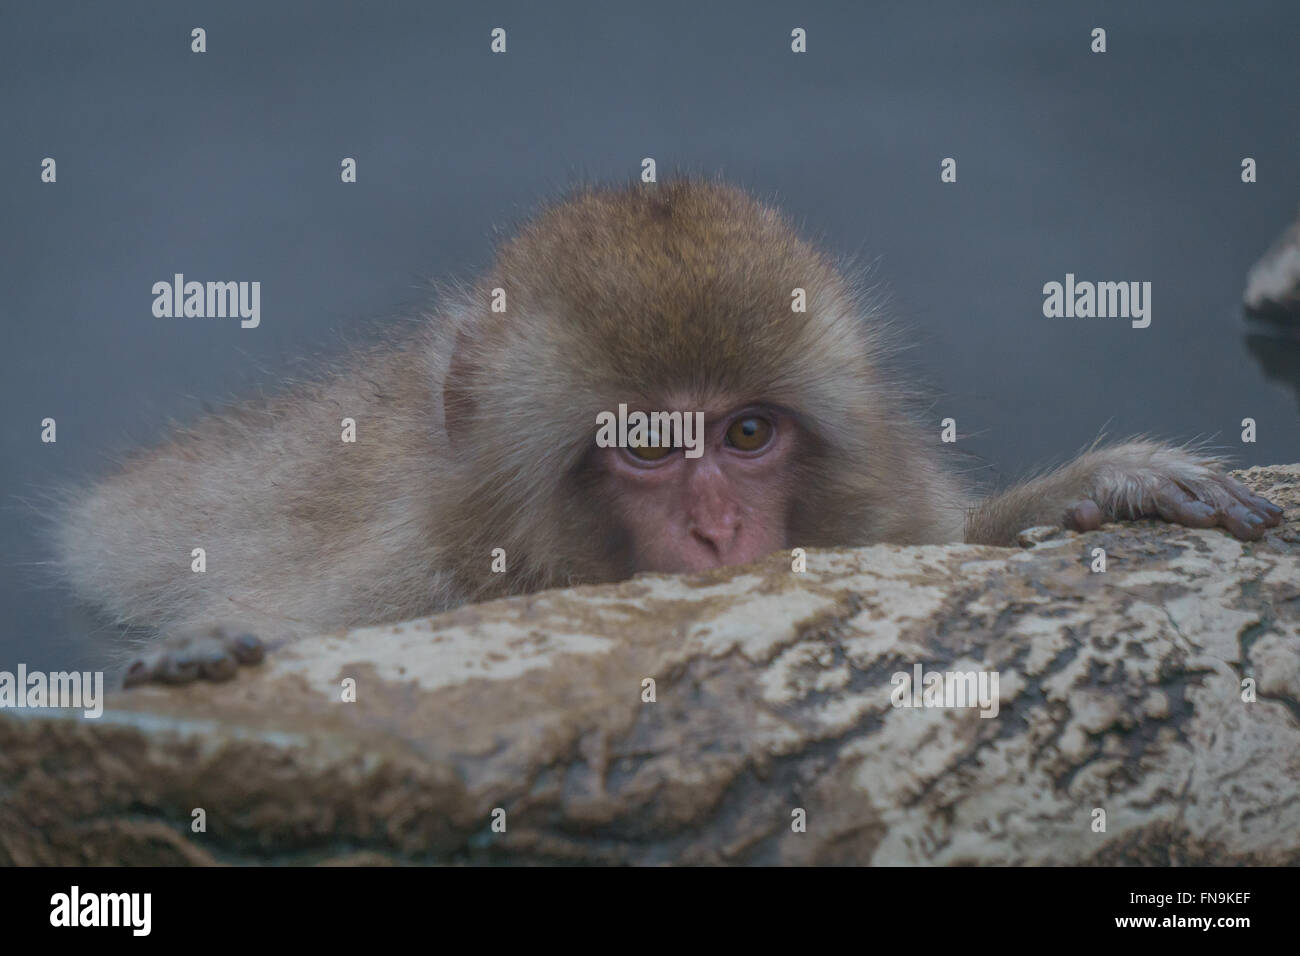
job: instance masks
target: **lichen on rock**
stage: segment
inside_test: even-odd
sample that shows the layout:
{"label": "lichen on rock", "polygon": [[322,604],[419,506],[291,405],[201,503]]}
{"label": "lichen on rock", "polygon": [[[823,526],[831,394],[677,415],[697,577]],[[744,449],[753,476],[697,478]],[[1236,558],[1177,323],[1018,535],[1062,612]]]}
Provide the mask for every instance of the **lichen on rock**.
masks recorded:
{"label": "lichen on rock", "polygon": [[[1086,533],[1036,529],[1016,550],[964,545],[810,551],[802,574],[783,556],[688,577],[644,576],[616,585],[553,591],[468,607],[429,619],[298,639],[228,684],[139,688],[113,696],[98,721],[58,712],[0,712],[0,864],[488,862],[886,864],[1300,864],[1300,465],[1248,469],[1237,476],[1287,509],[1287,521],[1258,542],[1146,521]],[[997,673],[997,716],[985,718],[974,708],[893,706],[894,674],[925,671]],[[193,809],[206,810],[206,832],[192,832]],[[344,679],[356,680],[356,702],[342,701]],[[1095,548],[1105,549],[1106,571],[1096,571]]]}

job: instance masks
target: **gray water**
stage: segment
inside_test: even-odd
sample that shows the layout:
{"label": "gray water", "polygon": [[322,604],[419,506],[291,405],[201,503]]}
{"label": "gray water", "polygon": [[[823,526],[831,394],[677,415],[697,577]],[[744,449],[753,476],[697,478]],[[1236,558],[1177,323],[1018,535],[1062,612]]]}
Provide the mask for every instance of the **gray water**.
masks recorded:
{"label": "gray water", "polygon": [[[100,474],[128,449],[228,398],[256,393],[426,303],[429,279],[470,276],[488,261],[494,239],[543,199],[581,180],[626,180],[652,155],[661,169],[722,175],[779,202],[831,251],[870,266],[916,345],[906,360],[937,393],[933,417],[956,416],[966,447],[1000,477],[1072,453],[1099,433],[1216,438],[1245,464],[1300,461],[1300,361],[1294,341],[1246,336],[1239,304],[1246,270],[1288,222],[1300,197],[1300,4],[1288,2],[1023,4],[922,3],[412,3],[7,3],[0,17],[0,318],[4,332],[0,433],[0,666],[68,667],[84,660],[94,623],[48,583],[38,530],[50,486]],[[151,285],[173,275],[262,282],[262,326],[244,331],[235,320],[153,318]],[[1152,281],[1152,325],[1139,331],[1120,319],[1044,319],[1041,286],[1070,272],[1082,279]],[[339,184],[341,157],[359,159],[359,183]],[[508,53],[489,53],[489,30],[507,28]],[[939,183],[939,160],[957,158],[958,183]],[[191,27],[207,28],[208,53],[190,53]],[[1089,52],[1092,27],[1108,29],[1108,53]],[[808,30],[808,54],[790,53],[792,27]],[[1258,444],[1241,446],[1239,422],[1258,421]],[[1258,160],[1259,182],[1240,182],[1241,157]],[[43,157],[57,159],[57,184],[39,182]],[[57,419],[58,443],[40,442],[40,421]]]}

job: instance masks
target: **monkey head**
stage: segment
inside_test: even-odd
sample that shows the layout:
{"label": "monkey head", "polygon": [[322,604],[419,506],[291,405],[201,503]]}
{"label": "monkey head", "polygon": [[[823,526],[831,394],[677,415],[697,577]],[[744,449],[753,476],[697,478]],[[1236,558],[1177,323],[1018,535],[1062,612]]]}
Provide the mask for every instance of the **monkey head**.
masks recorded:
{"label": "monkey head", "polygon": [[[879,334],[849,283],[773,209],[731,187],[683,180],[668,184],[583,191],[544,211],[501,249],[494,267],[475,290],[458,326],[443,388],[445,421],[459,476],[454,493],[476,503],[457,534],[481,567],[484,548],[502,547],[515,557],[526,587],[619,579],[638,571],[687,571],[752,561],[776,549],[888,539],[912,484],[926,485],[926,474],[903,478],[912,447],[899,427],[898,401],[878,372]],[[647,412],[703,413],[702,453],[691,458],[682,449],[599,447],[595,442],[597,416],[623,406]]]}

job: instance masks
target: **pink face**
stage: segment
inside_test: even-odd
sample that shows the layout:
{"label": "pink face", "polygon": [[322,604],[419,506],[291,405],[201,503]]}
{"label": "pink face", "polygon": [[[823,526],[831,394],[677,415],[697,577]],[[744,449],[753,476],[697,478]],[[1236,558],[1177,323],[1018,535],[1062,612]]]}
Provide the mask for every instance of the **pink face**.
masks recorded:
{"label": "pink face", "polygon": [[[792,462],[797,437],[795,421],[789,414],[763,405],[751,405],[704,417],[703,455],[688,459],[683,448],[659,449],[647,454],[662,456],[648,459],[631,448],[597,448],[606,501],[612,502],[615,520],[630,535],[635,571],[686,572],[749,562],[786,546],[786,522],[794,486]],[[664,411],[691,409],[689,404],[664,407]]]}

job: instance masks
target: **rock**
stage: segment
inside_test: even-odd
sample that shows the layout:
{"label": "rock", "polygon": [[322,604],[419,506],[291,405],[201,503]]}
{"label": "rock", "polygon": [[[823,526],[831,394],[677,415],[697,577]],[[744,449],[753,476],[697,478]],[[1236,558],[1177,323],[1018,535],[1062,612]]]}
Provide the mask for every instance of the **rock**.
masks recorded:
{"label": "rock", "polygon": [[1297,219],[1249,271],[1244,295],[1246,326],[1244,340],[1249,352],[1269,380],[1291,390],[1300,406],[1300,218]]}
{"label": "rock", "polygon": [[1017,536],[1017,545],[1021,547],[1032,547],[1043,543],[1064,533],[1064,529],[1059,526],[1035,526],[1022,530]]}
{"label": "rock", "polygon": [[[884,546],[808,553],[806,573],[793,573],[786,557],[689,577],[645,576],[618,585],[549,592],[465,608],[436,618],[299,640],[230,683],[177,689],[146,687],[111,696],[99,721],[56,711],[0,711],[0,862],[13,864],[485,862],[887,864],[1300,864],[1300,465],[1245,470],[1238,476],[1288,509],[1288,521],[1257,543],[1149,522],[1026,537],[1023,548]],[[995,671],[1000,679],[996,717],[968,708],[894,708],[892,675],[925,671]],[[356,680],[356,703],[340,702],[343,679]],[[195,808],[206,812],[206,833],[190,831]],[[506,832],[493,832],[494,807],[505,811]],[[1242,678],[1253,678],[1255,700],[1243,701]],[[654,703],[642,702],[645,679],[654,679]],[[1106,571],[1092,572],[1098,547],[1105,550]]]}
{"label": "rock", "polygon": [[1290,313],[1293,319],[1300,318],[1300,219],[1296,220],[1267,251],[1248,273],[1244,301],[1247,308],[1256,313]]}

